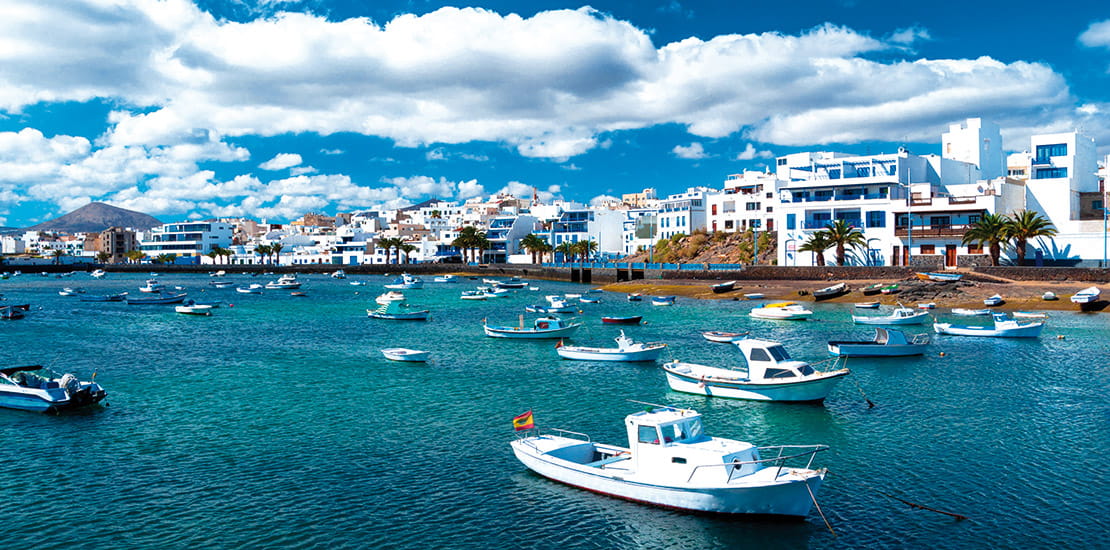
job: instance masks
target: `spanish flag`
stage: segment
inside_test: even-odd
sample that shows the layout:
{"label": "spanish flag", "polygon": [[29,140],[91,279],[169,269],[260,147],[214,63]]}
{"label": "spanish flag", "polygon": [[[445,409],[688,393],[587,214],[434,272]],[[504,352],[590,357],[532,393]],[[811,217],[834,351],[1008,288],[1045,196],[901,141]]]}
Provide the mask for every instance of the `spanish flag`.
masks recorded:
{"label": "spanish flag", "polygon": [[529,430],[534,428],[534,423],[532,411],[530,410],[527,412],[513,418],[512,423],[515,431]]}

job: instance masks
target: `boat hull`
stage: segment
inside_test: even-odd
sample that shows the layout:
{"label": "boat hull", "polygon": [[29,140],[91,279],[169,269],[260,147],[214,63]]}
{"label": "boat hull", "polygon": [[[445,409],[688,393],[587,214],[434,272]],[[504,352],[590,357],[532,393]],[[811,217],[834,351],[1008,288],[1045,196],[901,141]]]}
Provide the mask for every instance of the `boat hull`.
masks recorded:
{"label": "boat hull", "polygon": [[106,398],[106,391],[94,384],[85,385],[72,399],[64,389],[58,388],[44,390],[25,388],[12,388],[7,386],[0,388],[0,408],[46,413],[60,412],[94,405]]}
{"label": "boat hull", "polygon": [[664,368],[669,386],[674,391],[708,396],[750,400],[792,402],[819,402],[824,400],[832,390],[848,372],[847,369],[826,373],[822,376],[798,382],[782,383],[756,383],[746,382],[739,379],[728,381],[698,377],[696,373],[686,374],[676,372],[665,365]]}
{"label": "boat hull", "polygon": [[388,320],[416,320],[423,321],[428,319],[430,314],[428,310],[412,312],[398,313],[380,313],[375,310],[367,310],[368,317],[377,319]]}
{"label": "boat hull", "polygon": [[580,325],[575,324],[570,326],[552,329],[523,329],[512,327],[495,327],[487,325],[483,327],[485,332],[486,336],[499,338],[522,339],[550,339],[568,337],[574,333]]}
{"label": "boat hull", "polygon": [[182,303],[187,296],[187,294],[183,293],[178,295],[159,297],[141,298],[135,297],[137,298],[125,297],[127,305],[149,305],[172,304]]}
{"label": "boat hull", "polygon": [[629,317],[602,317],[601,319],[604,324],[612,324],[635,325],[640,324],[642,320],[642,316],[633,316]]}
{"label": "boat hull", "polygon": [[607,349],[564,346],[557,348],[558,355],[564,359],[592,361],[631,362],[640,362],[657,361],[666,345],[659,345],[640,350],[628,351],[623,351],[616,348]]}
{"label": "boat hull", "polygon": [[923,324],[930,316],[927,311],[915,312],[915,315],[907,317],[877,316],[859,316],[853,315],[852,317],[854,324],[877,325],[910,325]]}
{"label": "boat hull", "polygon": [[898,357],[923,355],[927,344],[881,345],[871,341],[853,342],[834,342],[828,342],[828,350],[831,355],[843,357]]}
{"label": "boat hull", "polygon": [[638,502],[683,510],[727,514],[749,514],[782,516],[804,518],[811,510],[813,503],[810,493],[817,494],[825,475],[823,471],[808,471],[812,475],[785,474],[765,484],[734,483],[726,485],[716,485],[681,487],[642,482],[622,478],[619,470],[612,470],[574,463],[540,452],[523,439],[510,443],[518,460],[535,473],[552,480],[601,494]]}
{"label": "boat hull", "polygon": [[425,362],[428,360],[430,353],[425,351],[397,348],[385,349],[381,350],[385,358],[395,361],[404,362]]}
{"label": "boat hull", "polygon": [[813,315],[813,313],[808,311],[804,312],[783,312],[761,311],[762,308],[758,308],[751,311],[750,316],[756,318],[774,320],[804,320]]}
{"label": "boat hull", "polygon": [[948,323],[935,323],[934,327],[935,333],[949,335],[979,337],[1029,338],[1038,338],[1043,328],[1045,323],[1033,323],[1016,328],[998,329],[991,327],[967,326],[952,325]]}

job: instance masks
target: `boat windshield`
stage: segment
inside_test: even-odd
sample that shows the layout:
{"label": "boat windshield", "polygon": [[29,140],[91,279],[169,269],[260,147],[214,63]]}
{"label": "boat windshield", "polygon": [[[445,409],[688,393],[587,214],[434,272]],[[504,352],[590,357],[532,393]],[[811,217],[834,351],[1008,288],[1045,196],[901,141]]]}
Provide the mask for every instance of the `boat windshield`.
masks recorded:
{"label": "boat windshield", "polygon": [[679,442],[690,442],[695,441],[701,438],[703,434],[700,419],[694,418],[683,421],[660,426],[664,443]]}
{"label": "boat windshield", "polygon": [[790,360],[790,356],[786,351],[781,345],[777,345],[768,347],[767,350],[778,362]]}

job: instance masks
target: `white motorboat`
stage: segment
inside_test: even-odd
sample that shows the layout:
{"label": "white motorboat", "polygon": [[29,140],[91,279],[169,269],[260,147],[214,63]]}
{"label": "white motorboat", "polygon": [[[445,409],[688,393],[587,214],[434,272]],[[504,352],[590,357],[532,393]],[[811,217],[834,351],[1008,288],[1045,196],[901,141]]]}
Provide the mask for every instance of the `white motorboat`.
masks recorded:
{"label": "white motorboat", "polygon": [[94,278],[100,279],[104,277],[105,277],[106,273],[105,270],[101,269],[97,269],[90,272],[90,276]]}
{"label": "white motorboat", "polygon": [[601,303],[601,298],[585,297],[580,297],[579,300],[580,303],[597,304]]}
{"label": "white motorboat", "polygon": [[255,283],[249,285],[245,287],[237,287],[235,292],[246,294],[261,294],[263,289],[263,285]]}
{"label": "white motorboat", "polygon": [[340,269],[337,270],[330,274],[330,276],[335,279],[339,280],[344,279],[346,279],[347,276],[344,270]]}
{"label": "white motorboat", "polygon": [[555,348],[559,356],[565,359],[595,361],[609,361],[632,362],[656,361],[662,352],[668,345],[660,342],[648,343],[635,343],[621,330],[619,336],[615,338],[617,348],[598,348],[579,346],[564,346],[561,341]]}
{"label": "white motorboat", "polygon": [[390,291],[385,293],[378,296],[375,300],[376,303],[380,305],[385,305],[390,302],[399,301],[397,302],[404,301],[406,298],[402,292],[394,291]]}
{"label": "white motorboat", "polygon": [[194,304],[188,305],[183,305],[175,306],[175,311],[180,314],[203,316],[210,316],[213,306],[205,304]]}
{"label": "white motorboat", "polygon": [[481,291],[463,291],[460,296],[460,299],[465,300],[479,300],[483,301],[487,299],[487,295]]}
{"label": "white motorboat", "polygon": [[921,311],[899,305],[889,315],[871,316],[852,316],[853,322],[857,324],[880,325],[899,325],[922,324],[929,316],[929,311]]}
{"label": "white motorboat", "polygon": [[1002,305],[1004,303],[1004,299],[998,294],[996,294],[982,301],[984,305],[990,307]]}
{"label": "white motorboat", "polygon": [[574,323],[552,316],[541,317],[535,320],[532,327],[525,328],[522,315],[518,327],[502,326],[493,326],[488,324],[483,319],[483,328],[486,335],[491,337],[519,339],[545,339],[570,337],[581,325],[581,323]]}
{"label": "white motorboat", "polygon": [[874,339],[869,341],[829,341],[827,345],[830,354],[842,357],[893,357],[922,355],[929,342],[928,334],[915,334],[912,339],[907,339],[906,335],[899,330],[876,327],[876,334]]}
{"label": "white motorboat", "polygon": [[297,279],[296,275],[283,275],[275,281],[268,282],[265,286],[266,289],[277,290],[293,290],[301,288],[301,284]]}
{"label": "white motorboat", "polygon": [[1071,296],[1070,301],[1079,305],[1082,310],[1090,307],[1098,301],[1101,292],[1099,288],[1095,286],[1091,286],[1078,292]]}
{"label": "white motorboat", "polygon": [[746,339],[735,343],[747,361],[747,370],[743,371],[675,361],[663,365],[671,390],[702,395],[742,399],[798,402],[823,401],[839,381],[850,372],[847,368],[824,372],[815,370],[806,362],[792,360],[780,343],[766,340]]}
{"label": "white motorboat", "polygon": [[437,283],[457,283],[458,281],[457,276],[450,274],[446,275],[434,277],[433,281]]}
{"label": "white motorboat", "polygon": [[939,334],[965,336],[994,337],[1038,338],[1045,325],[1044,321],[1025,323],[1021,323],[1013,319],[1007,318],[1005,314],[997,313],[993,315],[994,326],[978,326],[956,325],[949,323],[934,323],[934,331]]}
{"label": "white motorboat", "polygon": [[525,307],[526,311],[530,312],[547,313],[569,313],[577,311],[575,307],[570,304],[561,297],[552,295],[545,298],[548,300],[549,305],[534,305]]}
{"label": "white motorboat", "polygon": [[[628,500],[684,510],[731,514],[751,514],[805,517],[810,511],[826,474],[826,469],[810,469],[815,454],[828,448],[824,445],[760,447],[744,442],[704,435],[700,414],[693,410],[665,407],[628,415],[625,420],[629,447],[622,447],[594,442],[587,435],[556,429],[554,434],[538,433],[510,442],[514,454],[526,467],[547,478],[593,492]],[[790,467],[793,462],[804,467]]]}
{"label": "white motorboat", "polygon": [[676,301],[676,296],[661,296],[657,297],[651,297],[651,304],[654,306],[671,306],[675,305]]}
{"label": "white motorboat", "polygon": [[762,299],[766,296],[762,293],[745,293],[747,294],[743,294],[744,298],[749,300],[753,300]]}
{"label": "white motorboat", "polygon": [[701,333],[704,339],[714,342],[725,343],[732,343],[748,338],[749,332],[735,332],[713,331],[706,331]]}
{"label": "white motorboat", "polygon": [[211,281],[207,284],[215,288],[225,288],[236,285],[234,281],[226,280],[219,280],[215,281]]}
{"label": "white motorboat", "polygon": [[1042,300],[1049,301],[1053,301],[1058,300],[1058,297],[1054,292],[1050,291],[1046,291],[1042,296]]}
{"label": "white motorboat", "polygon": [[979,309],[957,308],[952,308],[951,313],[955,315],[966,316],[982,316],[991,315],[992,311],[988,309]]}
{"label": "white motorboat", "polygon": [[81,288],[65,287],[57,293],[61,296],[75,296],[86,293],[85,289]]}
{"label": "white motorboat", "polygon": [[367,309],[367,314],[370,318],[389,320],[427,320],[430,315],[430,310],[425,310],[413,309],[403,300],[386,300],[383,302],[379,302],[379,307],[375,309]]}
{"label": "white motorboat", "polygon": [[366,286],[368,283],[365,281],[351,281],[350,280],[349,285],[354,286]]}
{"label": "white motorboat", "polygon": [[52,413],[94,405],[103,400],[108,393],[94,381],[81,381],[73,374],[60,374],[40,365],[31,365],[0,368],[0,407],[28,411]]}
{"label": "white motorboat", "polygon": [[813,312],[794,302],[782,302],[778,303],[766,304],[760,307],[754,308],[748,313],[751,317],[764,319],[787,320],[803,320],[813,315]]}
{"label": "white motorboat", "polygon": [[409,362],[426,362],[430,356],[430,352],[403,348],[387,348],[380,351],[386,358],[394,361]]}
{"label": "white motorboat", "polygon": [[488,289],[483,291],[484,295],[488,298],[502,298],[507,297],[512,293],[508,290],[503,288],[498,288]]}
{"label": "white motorboat", "polygon": [[166,286],[160,283],[155,279],[148,279],[144,286],[139,287],[139,292],[150,293],[157,293],[166,290]]}
{"label": "white motorboat", "polygon": [[383,285],[388,289],[404,290],[415,289],[423,289],[423,281],[419,278],[411,275],[407,273],[403,273],[399,278],[395,279],[392,284]]}

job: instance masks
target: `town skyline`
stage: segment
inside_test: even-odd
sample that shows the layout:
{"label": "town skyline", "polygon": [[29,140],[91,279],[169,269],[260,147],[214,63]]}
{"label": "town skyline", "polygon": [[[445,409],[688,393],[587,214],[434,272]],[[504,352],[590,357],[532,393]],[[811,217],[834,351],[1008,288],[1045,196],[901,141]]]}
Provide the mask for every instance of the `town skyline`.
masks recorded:
{"label": "town skyline", "polygon": [[[1028,18],[1020,3],[940,4],[879,14],[873,1],[818,3],[796,10],[751,6],[741,12],[702,2],[564,4],[539,2],[526,10],[504,2],[472,2],[473,9],[386,2],[370,7],[343,1],[249,2],[119,0],[60,3],[15,2],[14,15],[0,22],[6,69],[0,72],[0,225],[26,227],[63,214],[89,202],[101,202],[171,220],[245,217],[286,223],[308,212],[334,213],[406,206],[434,197],[455,203],[500,192],[588,204],[651,187],[663,196],[697,186],[719,187],[728,174],[773,168],[773,158],[809,149],[862,155],[894,152],[902,145],[919,154],[940,153],[939,135],[948,124],[978,116],[1000,125],[1006,151],[1028,150],[1030,135],[1078,130],[1094,139],[1103,158],[1110,147],[1106,112],[1110,112],[1110,21],[1094,7],[1040,11],[1038,39],[1015,40],[1005,29]],[[950,17],[956,6],[968,17]]]}

